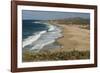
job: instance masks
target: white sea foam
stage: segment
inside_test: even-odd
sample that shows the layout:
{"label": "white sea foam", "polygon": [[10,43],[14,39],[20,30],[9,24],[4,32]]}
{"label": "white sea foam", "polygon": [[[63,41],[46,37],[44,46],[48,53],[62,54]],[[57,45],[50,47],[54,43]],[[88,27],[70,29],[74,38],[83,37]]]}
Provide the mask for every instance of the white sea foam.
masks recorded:
{"label": "white sea foam", "polygon": [[31,23],[41,23],[37,21],[33,22]]}
{"label": "white sea foam", "polygon": [[49,27],[48,31],[52,31],[56,28],[52,25],[48,24],[48,29]]}
{"label": "white sea foam", "polygon": [[28,38],[23,41],[23,48],[28,45],[31,44],[31,43],[36,41],[42,34],[46,33],[46,31],[40,31],[42,32],[38,32],[34,34],[33,35],[28,37]]}
{"label": "white sea foam", "polygon": [[35,35],[30,36],[25,40],[23,42],[23,48],[26,46],[33,46],[29,49],[31,50],[38,49],[39,50],[45,46],[54,42],[55,42],[55,40],[62,36],[61,31],[62,30],[58,27],[57,26],[48,24],[49,29],[47,30],[49,31],[44,31],[40,32]]}

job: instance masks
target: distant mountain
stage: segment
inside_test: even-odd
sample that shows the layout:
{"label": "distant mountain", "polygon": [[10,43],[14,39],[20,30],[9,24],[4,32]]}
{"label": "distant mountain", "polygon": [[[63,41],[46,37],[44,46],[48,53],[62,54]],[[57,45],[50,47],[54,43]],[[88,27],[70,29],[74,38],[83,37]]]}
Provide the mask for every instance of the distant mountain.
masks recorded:
{"label": "distant mountain", "polygon": [[65,21],[65,22],[75,24],[90,24],[90,19],[87,19],[78,17],[76,18],[70,18],[66,20]]}
{"label": "distant mountain", "polygon": [[62,19],[50,20],[22,20],[25,22],[29,22],[27,21],[31,22],[29,21],[35,22],[36,21],[45,23],[43,22],[45,22],[53,24],[55,23],[58,24],[56,23],[61,24],[79,24],[83,25],[90,24],[90,19],[86,18],[76,17],[72,18],[70,18]]}
{"label": "distant mountain", "polygon": [[53,20],[48,20],[49,23],[53,23],[66,24],[83,24],[81,25],[86,24],[90,24],[90,19],[83,18],[79,17],[74,17],[76,18],[69,18],[65,19]]}

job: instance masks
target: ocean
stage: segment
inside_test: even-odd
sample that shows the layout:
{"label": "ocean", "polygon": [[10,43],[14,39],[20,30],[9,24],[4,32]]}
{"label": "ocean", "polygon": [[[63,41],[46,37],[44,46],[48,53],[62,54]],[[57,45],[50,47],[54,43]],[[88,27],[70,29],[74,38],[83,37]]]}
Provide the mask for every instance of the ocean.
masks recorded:
{"label": "ocean", "polygon": [[34,50],[39,50],[43,48],[43,47],[50,48],[56,48],[59,46],[57,45],[53,46],[55,45],[50,45],[55,42],[57,38],[58,39],[60,37],[62,37],[61,31],[60,27],[50,24],[46,23],[41,23],[40,21],[30,20],[23,20],[22,23],[22,47],[23,49]]}
{"label": "ocean", "polygon": [[48,29],[47,25],[46,25],[39,23],[38,22],[40,21],[27,20],[23,20],[22,25],[22,32],[23,30],[22,34],[22,38],[25,39],[29,36],[33,35],[35,32],[43,31],[44,30],[48,30]]}

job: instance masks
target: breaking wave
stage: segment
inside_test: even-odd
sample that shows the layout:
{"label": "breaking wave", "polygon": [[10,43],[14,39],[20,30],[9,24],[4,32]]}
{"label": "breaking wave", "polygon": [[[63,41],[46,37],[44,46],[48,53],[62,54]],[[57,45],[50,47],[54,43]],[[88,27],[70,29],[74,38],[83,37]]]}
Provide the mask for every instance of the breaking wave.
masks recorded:
{"label": "breaking wave", "polygon": [[26,46],[31,46],[30,50],[39,49],[41,49],[45,46],[54,42],[56,42],[54,41],[60,37],[62,37],[61,30],[59,27],[54,25],[44,23],[48,26],[48,30],[46,30],[34,33],[34,34],[23,40],[23,48],[28,47]]}

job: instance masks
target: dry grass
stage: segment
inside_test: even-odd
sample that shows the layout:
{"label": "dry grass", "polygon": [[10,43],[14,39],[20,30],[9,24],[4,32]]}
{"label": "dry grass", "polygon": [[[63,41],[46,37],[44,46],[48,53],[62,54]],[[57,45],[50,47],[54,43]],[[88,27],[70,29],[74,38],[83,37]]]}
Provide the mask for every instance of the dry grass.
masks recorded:
{"label": "dry grass", "polygon": [[47,51],[43,52],[44,51],[40,52],[28,52],[28,51],[23,53],[23,62],[27,62],[36,61],[48,61],[61,60],[74,60],[78,59],[76,60],[81,59],[89,59],[90,58],[90,54],[89,51],[83,51],[85,52],[79,51],[74,51],[76,50],[72,51],[68,51],[70,52],[66,51],[63,51],[59,52],[61,51],[57,52],[51,52],[49,51],[45,52]]}

